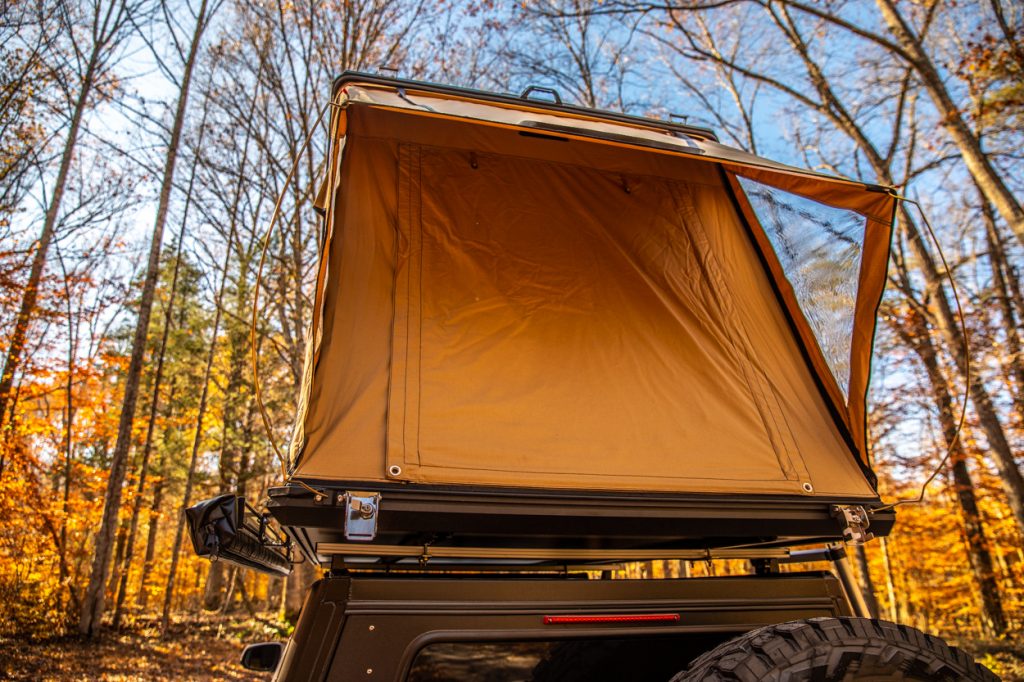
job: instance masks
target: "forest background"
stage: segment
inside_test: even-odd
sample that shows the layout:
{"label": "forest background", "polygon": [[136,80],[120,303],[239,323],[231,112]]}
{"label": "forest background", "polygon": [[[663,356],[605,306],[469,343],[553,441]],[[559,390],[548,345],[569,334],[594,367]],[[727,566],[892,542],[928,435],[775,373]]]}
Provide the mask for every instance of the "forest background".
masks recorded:
{"label": "forest background", "polygon": [[[226,662],[236,649],[216,642],[286,636],[314,571],[307,564],[282,581],[195,558],[183,533],[182,508],[200,499],[232,490],[258,501],[280,477],[255,401],[249,355],[249,318],[263,237],[277,196],[283,196],[281,228],[271,237],[257,317],[262,384],[276,442],[288,439],[302,365],[320,231],[310,197],[323,166],[325,133],[315,128],[333,77],[348,68],[515,93],[532,84],[555,87],[566,102],[662,118],[678,114],[716,131],[724,142],[781,161],[899,188],[922,203],[946,257],[941,259],[916,210],[900,210],[887,291],[880,313],[869,411],[873,459],[885,500],[910,499],[938,466],[923,503],[901,507],[896,532],[853,552],[863,592],[876,613],[967,644],[986,663],[1009,677],[1021,673],[1024,624],[1024,356],[1022,350],[1024,235],[1024,5],[1000,0],[700,0],[693,3],[573,0],[503,3],[491,0],[0,0],[0,540],[0,675],[59,678],[107,660],[110,679],[237,674]],[[746,568],[726,562],[682,566],[668,562],[630,566],[630,574],[730,573]],[[969,396],[963,431],[954,439],[965,396]],[[143,652],[119,659],[118,642]]]}

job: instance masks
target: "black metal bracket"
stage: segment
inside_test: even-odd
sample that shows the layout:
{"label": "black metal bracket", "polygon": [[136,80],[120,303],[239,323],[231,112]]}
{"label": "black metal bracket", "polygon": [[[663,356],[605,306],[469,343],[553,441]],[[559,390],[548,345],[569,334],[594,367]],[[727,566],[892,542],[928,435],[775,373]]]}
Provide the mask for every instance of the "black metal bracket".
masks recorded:
{"label": "black metal bracket", "polygon": [[870,516],[863,506],[838,504],[830,506],[830,514],[839,521],[845,542],[856,545],[862,544],[874,538],[874,534],[867,530],[870,523]]}

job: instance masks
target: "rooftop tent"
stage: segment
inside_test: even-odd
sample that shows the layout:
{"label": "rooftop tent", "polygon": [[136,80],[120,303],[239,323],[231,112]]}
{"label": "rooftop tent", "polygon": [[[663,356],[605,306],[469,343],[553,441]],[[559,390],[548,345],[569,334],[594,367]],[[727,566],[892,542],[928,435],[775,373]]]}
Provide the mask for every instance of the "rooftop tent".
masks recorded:
{"label": "rooftop tent", "polygon": [[295,478],[311,481],[355,481],[627,492],[763,494],[877,500],[866,459],[864,409],[875,315],[885,280],[894,198],[879,188],[784,166],[721,145],[700,131],[452,90],[407,87],[351,77],[336,87],[328,177],[318,199],[326,216],[312,332],[292,452]]}

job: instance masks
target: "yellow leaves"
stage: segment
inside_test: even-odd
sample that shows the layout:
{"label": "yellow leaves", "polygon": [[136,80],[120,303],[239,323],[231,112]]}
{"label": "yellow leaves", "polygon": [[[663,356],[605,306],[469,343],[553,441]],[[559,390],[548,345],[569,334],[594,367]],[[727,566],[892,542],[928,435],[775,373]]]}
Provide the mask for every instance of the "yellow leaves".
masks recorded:
{"label": "yellow leaves", "polygon": [[[140,619],[118,634],[106,633],[91,641],[74,638],[30,644],[25,642],[5,643],[5,673],[10,671],[15,679],[28,679],[45,681],[84,680],[136,682],[143,679],[149,682],[172,680],[236,681],[262,679],[241,668],[238,659],[243,636],[252,642],[251,626],[205,613],[201,621],[179,622],[177,618],[172,621],[171,638],[163,639],[153,619]],[[275,634],[265,634],[264,639],[271,639]]]}

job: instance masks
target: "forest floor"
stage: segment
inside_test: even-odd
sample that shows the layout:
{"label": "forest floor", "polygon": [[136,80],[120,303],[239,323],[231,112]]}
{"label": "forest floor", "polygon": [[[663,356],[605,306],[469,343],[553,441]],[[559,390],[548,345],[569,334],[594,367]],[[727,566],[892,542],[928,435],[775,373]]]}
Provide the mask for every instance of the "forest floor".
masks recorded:
{"label": "forest floor", "polygon": [[285,639],[263,625],[251,620],[205,614],[201,617],[172,621],[167,638],[160,638],[158,619],[141,619],[117,631],[106,630],[91,641],[75,636],[32,641],[0,637],[0,680],[30,680],[42,682],[60,682],[78,680],[117,682],[244,680],[248,681],[269,680],[271,676],[246,670],[239,665],[239,656],[247,643]]}
{"label": "forest floor", "polygon": [[1005,682],[1024,682],[1024,642],[1019,639],[999,641],[957,641],[951,638],[948,641],[973,655],[976,661],[985,665],[996,674]]}
{"label": "forest floor", "polygon": [[[249,681],[270,680],[270,675],[246,671],[237,663],[242,649],[247,643],[284,639],[270,628],[252,620],[204,614],[200,617],[173,621],[167,639],[160,638],[157,620],[141,619],[118,631],[106,630],[91,642],[75,636],[32,641],[0,637],[0,680],[66,681],[81,680],[119,682],[244,680]],[[1005,681],[1024,681],[1024,642],[1016,641],[992,642],[962,641],[953,643],[968,651]]]}

